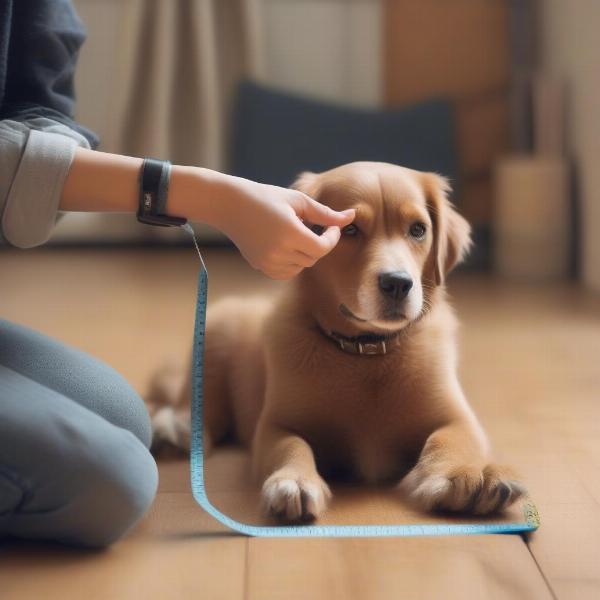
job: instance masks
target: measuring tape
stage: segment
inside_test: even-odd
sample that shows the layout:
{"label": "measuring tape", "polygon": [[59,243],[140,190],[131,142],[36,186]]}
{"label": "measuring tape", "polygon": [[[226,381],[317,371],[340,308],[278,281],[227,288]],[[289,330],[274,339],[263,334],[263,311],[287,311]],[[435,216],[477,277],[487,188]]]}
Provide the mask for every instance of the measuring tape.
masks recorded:
{"label": "measuring tape", "polygon": [[314,525],[260,526],[243,523],[228,516],[211,504],[206,492],[204,474],[203,410],[204,406],[203,363],[206,319],[208,273],[191,227],[187,225],[183,228],[192,235],[201,263],[201,269],[199,273],[193,347],[191,418],[192,422],[191,445],[191,484],[194,498],[203,509],[221,523],[231,529],[245,535],[261,537],[390,537],[413,536],[462,535],[504,533],[520,533],[533,531],[539,527],[539,516],[535,505],[527,499],[523,506],[523,521],[510,523],[448,524],[338,525]]}

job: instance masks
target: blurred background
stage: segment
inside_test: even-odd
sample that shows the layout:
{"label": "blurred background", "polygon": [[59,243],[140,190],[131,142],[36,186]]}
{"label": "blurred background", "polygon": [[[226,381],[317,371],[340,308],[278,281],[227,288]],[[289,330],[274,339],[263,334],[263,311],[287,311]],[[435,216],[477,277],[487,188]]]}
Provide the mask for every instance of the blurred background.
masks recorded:
{"label": "blurred background", "polygon": [[[474,226],[476,244],[468,268],[491,269],[513,277],[542,280],[576,276],[600,291],[600,216],[600,173],[595,164],[600,148],[600,78],[596,24],[600,21],[600,4],[594,0],[418,0],[89,0],[74,0],[90,36],[81,53],[77,82],[79,120],[100,134],[102,150],[167,158],[176,163],[200,165],[271,183],[289,185],[296,174],[304,169],[321,170],[352,160],[381,160],[440,172],[452,179],[455,203]],[[52,241],[59,243],[170,243],[180,239],[171,232],[136,225],[129,217],[73,215],[61,223]],[[202,243],[225,243],[218,233],[202,228]]]}

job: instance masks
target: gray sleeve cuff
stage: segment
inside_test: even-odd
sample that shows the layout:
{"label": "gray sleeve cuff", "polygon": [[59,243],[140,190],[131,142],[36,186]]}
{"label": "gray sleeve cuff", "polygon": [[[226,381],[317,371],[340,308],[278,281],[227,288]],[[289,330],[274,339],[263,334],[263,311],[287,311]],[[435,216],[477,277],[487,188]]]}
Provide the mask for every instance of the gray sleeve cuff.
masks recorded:
{"label": "gray sleeve cuff", "polygon": [[53,125],[42,130],[29,129],[23,151],[7,195],[2,220],[2,232],[4,237],[10,244],[20,248],[30,248],[45,243],[49,238],[56,221],[64,183],[72,162],[76,146],[88,146],[88,142],[65,126]]}

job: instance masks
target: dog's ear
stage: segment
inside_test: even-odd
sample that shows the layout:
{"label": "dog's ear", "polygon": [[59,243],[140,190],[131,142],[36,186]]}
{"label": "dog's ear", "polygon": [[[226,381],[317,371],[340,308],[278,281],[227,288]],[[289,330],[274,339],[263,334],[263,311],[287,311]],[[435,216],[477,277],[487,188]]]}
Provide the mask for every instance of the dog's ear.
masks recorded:
{"label": "dog's ear", "polygon": [[448,198],[450,187],[448,180],[434,173],[425,173],[423,183],[427,201],[427,207],[433,226],[433,242],[429,261],[433,270],[433,276],[437,286],[443,284],[446,275],[459,263],[464,259],[471,245],[471,228],[468,222],[456,212]]}
{"label": "dog's ear", "polygon": [[319,174],[307,171],[302,173],[298,176],[294,182],[291,187],[296,190],[300,191],[311,197],[316,196],[318,191],[318,175]]}

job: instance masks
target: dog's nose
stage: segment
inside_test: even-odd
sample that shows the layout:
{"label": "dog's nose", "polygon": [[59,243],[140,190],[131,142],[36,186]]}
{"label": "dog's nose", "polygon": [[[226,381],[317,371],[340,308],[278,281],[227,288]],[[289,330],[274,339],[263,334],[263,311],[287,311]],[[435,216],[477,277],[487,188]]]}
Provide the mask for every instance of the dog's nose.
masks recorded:
{"label": "dog's nose", "polygon": [[382,292],[396,300],[404,300],[413,286],[413,281],[409,274],[405,271],[394,271],[392,272],[384,272],[379,275],[379,286]]}

